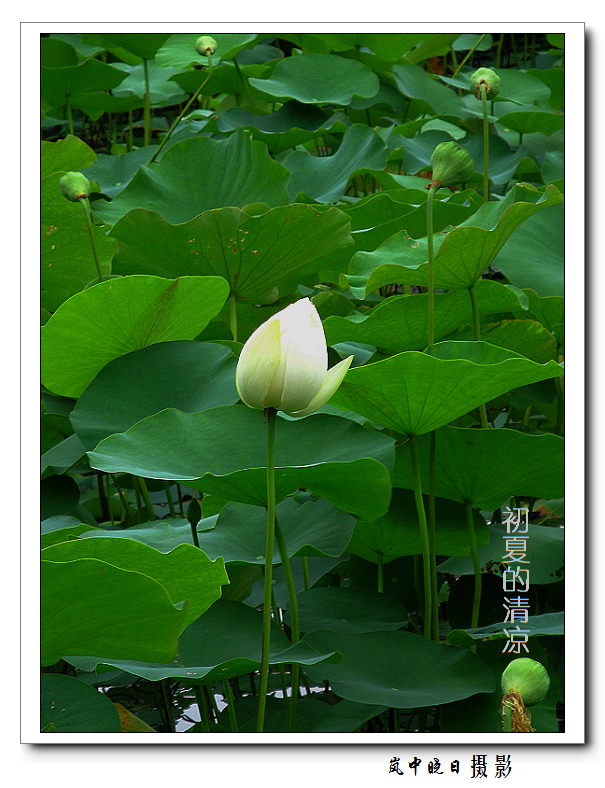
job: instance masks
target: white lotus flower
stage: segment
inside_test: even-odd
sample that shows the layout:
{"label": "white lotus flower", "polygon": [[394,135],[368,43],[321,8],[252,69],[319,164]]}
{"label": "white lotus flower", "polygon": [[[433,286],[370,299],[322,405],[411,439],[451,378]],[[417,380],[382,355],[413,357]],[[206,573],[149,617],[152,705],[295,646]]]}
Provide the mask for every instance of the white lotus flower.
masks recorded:
{"label": "white lotus flower", "polygon": [[274,408],[295,417],[307,416],[326,404],[340,385],[353,360],[352,355],[328,370],[327,365],[328,359],[326,342],[320,317],[315,307],[308,298],[303,298],[272,316],[249,337],[240,354],[236,374],[236,384],[240,397],[247,406],[257,409]]}

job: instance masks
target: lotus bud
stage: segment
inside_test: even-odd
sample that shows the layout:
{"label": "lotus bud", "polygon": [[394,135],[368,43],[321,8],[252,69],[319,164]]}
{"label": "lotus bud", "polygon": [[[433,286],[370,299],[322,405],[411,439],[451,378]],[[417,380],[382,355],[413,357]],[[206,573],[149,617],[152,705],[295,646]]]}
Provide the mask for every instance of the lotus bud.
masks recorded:
{"label": "lotus bud", "polygon": [[454,141],[438,143],[431,158],[431,164],[433,172],[433,184],[445,187],[464,182],[475,172],[475,162],[469,153]]}
{"label": "lotus bud", "polygon": [[218,46],[218,45],[215,39],[205,35],[198,38],[195,43],[195,48],[198,53],[204,57],[208,57],[214,54]]}
{"label": "lotus bud", "polygon": [[485,84],[486,90],[486,98],[491,99],[495,98],[498,94],[500,90],[501,80],[499,76],[491,69],[487,68],[479,68],[470,76],[470,89],[472,93],[476,94],[479,100],[481,97],[481,86]]}
{"label": "lotus bud", "polygon": [[514,692],[518,693],[526,706],[532,706],[538,704],[545,698],[550,686],[550,678],[546,669],[541,663],[529,658],[518,658],[510,662],[502,674],[501,687],[504,695]]}
{"label": "lotus bud", "polygon": [[64,174],[59,181],[59,185],[61,192],[65,198],[73,202],[77,202],[88,197],[90,193],[90,182],[82,173],[75,171],[69,171]]}
{"label": "lotus bud", "polygon": [[241,399],[248,407],[259,409],[275,408],[295,417],[308,416],[327,403],[340,385],[353,360],[353,355],[327,370],[328,359],[326,342],[320,317],[313,303],[307,298],[303,298],[272,316],[249,337],[240,354],[236,372],[236,385]]}

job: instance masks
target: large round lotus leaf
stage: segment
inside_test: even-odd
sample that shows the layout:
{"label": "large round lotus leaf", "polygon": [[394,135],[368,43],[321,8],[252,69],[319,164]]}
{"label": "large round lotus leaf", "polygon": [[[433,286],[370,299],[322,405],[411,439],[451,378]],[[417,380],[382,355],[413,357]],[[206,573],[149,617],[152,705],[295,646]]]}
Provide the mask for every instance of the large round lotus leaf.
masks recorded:
{"label": "large round lotus leaf", "polygon": [[98,655],[107,657],[169,661],[177,651],[179,636],[183,628],[187,605],[178,607],[173,604],[165,588],[153,578],[141,573],[122,569],[100,560],[85,558],[63,562],[42,560],[40,574],[41,594],[41,662],[43,666],[52,665],[67,654]]}
{"label": "large round lotus leaf", "polygon": [[231,291],[237,299],[260,302],[273,289],[294,276],[318,271],[325,256],[352,245],[347,216],[337,208],[319,210],[310,205],[298,204],[276,207],[254,217],[237,208],[231,207],[208,210],[185,224],[171,225],[157,213],[142,209],[134,209],[117,222],[110,234],[118,243],[117,271],[122,272],[152,274],[171,278],[190,275],[221,276],[228,281]]}
{"label": "large round lotus leaf", "polygon": [[[297,555],[338,557],[343,555],[353,531],[354,521],[352,516],[331,505],[323,499],[310,500],[300,504],[288,497],[276,506],[276,517],[283,535],[289,557]],[[223,557],[226,562],[239,562],[263,564],[265,560],[266,544],[267,514],[264,508],[231,502],[221,510],[214,529],[199,534],[199,546],[211,557]],[[282,563],[277,543],[274,547],[273,563]]]}
{"label": "large round lotus leaf", "polygon": [[[184,544],[194,545],[190,522],[184,517],[162,519],[123,529],[108,530],[97,528],[93,528],[85,531],[84,537],[109,539],[114,538],[126,538],[140,542],[151,547],[163,553],[169,553]],[[203,518],[198,522],[197,527],[198,533],[211,529],[215,526],[218,514]],[[65,529],[68,534],[69,529]]]}
{"label": "large round lotus leaf", "polygon": [[350,104],[354,96],[370,97],[375,95],[379,88],[379,79],[368,67],[355,60],[324,54],[307,54],[303,56],[286,58],[278,63],[271,77],[264,79],[250,78],[250,84],[263,93],[276,98],[287,99],[295,99],[302,103],[319,104],[333,103],[343,105]]}
{"label": "large round lotus leaf", "polygon": [[[67,171],[79,171],[88,168],[96,159],[94,151],[77,137],[69,136],[57,142],[41,142],[41,179],[40,218],[41,255],[40,259],[41,281],[41,306],[53,312],[67,299],[98,277],[85,216],[81,206],[65,199],[61,193],[59,186],[60,177]],[[111,273],[111,261],[115,251],[115,241],[107,237],[104,228],[95,226],[93,232],[99,262],[104,275]]]}
{"label": "large round lotus leaf", "polygon": [[472,114],[464,107],[456,93],[428,74],[425,68],[415,63],[393,65],[393,75],[395,79],[395,84],[402,94],[409,98],[421,101],[436,114],[453,116],[459,118],[468,116]]}
{"label": "large round lotus leaf", "polygon": [[41,141],[40,175],[43,180],[53,173],[86,168],[96,160],[95,152],[78,137],[68,134],[65,138],[55,142]]}
{"label": "large round lotus leaf", "polygon": [[[73,664],[86,670],[93,670],[97,664],[109,665],[153,681],[158,681],[165,678],[178,679],[186,683],[208,683],[250,673],[259,669],[261,660],[262,614],[245,604],[220,599],[207,612],[186,628],[179,639],[179,649],[174,659],[168,664],[138,661],[93,658],[89,659],[75,658],[68,660]],[[272,622],[269,664],[281,665],[295,662],[306,666],[327,660],[334,661],[340,658],[334,649],[326,652],[308,645],[304,640],[291,647],[286,636],[277,623]]]}
{"label": "large round lotus leaf", "polygon": [[374,422],[397,432],[418,435],[432,431],[468,413],[479,405],[516,388],[535,382],[561,376],[564,369],[554,361],[538,364],[510,351],[481,342],[442,342],[434,345],[425,353],[414,351],[404,352],[381,361],[351,369],[332,399],[336,406],[359,413]]}
{"label": "large round lotus leaf", "polygon": [[116,48],[135,54],[139,58],[148,59],[152,59],[163,44],[171,37],[171,33],[89,33],[83,35],[83,39],[84,43],[100,46],[109,50]]}
{"label": "large round lotus leaf", "polygon": [[120,69],[94,58],[89,58],[76,64],[58,68],[42,67],[40,71],[40,95],[50,106],[59,108],[65,105],[68,99],[87,92],[98,90],[109,90],[118,86],[126,78],[126,73]]}
{"label": "large round lotus leaf", "polygon": [[191,545],[183,544],[168,553],[164,553],[133,539],[127,538],[127,533],[117,538],[106,538],[69,540],[46,548],[42,554],[44,560],[64,562],[89,558],[103,561],[121,569],[146,575],[161,584],[175,604],[188,599],[184,623],[185,627],[207,610],[221,596],[221,586],[229,583],[222,558],[213,561],[201,550]]}
{"label": "large round lotus leaf", "polygon": [[[479,548],[479,556],[482,567],[489,563],[498,567],[504,565],[512,567],[513,571],[520,569],[530,569],[530,584],[550,584],[563,580],[564,554],[564,529],[541,525],[528,525],[526,534],[515,532],[507,533],[507,526],[499,523],[495,523],[490,526],[490,542],[488,546]],[[451,558],[439,565],[439,571],[450,572],[457,575],[473,573],[471,556]],[[510,550],[506,548],[506,538],[520,538],[526,541],[509,544]],[[522,557],[526,564],[518,563],[518,557]]]}
{"label": "large round lotus leaf", "polygon": [[[391,296],[366,313],[343,317],[338,316],[328,317],[323,324],[328,345],[349,341],[375,346],[379,352],[390,355],[409,350],[424,350],[428,344],[428,331],[427,320],[428,294]],[[472,325],[472,305],[468,292],[460,289],[447,293],[436,293],[434,303],[434,319],[435,341],[440,342],[462,325]],[[518,296],[512,289],[490,280],[479,280],[474,287],[480,316],[523,310]]]}
{"label": "large round lotus leaf", "polygon": [[[527,150],[524,146],[513,150],[505,140],[493,134],[490,140],[488,162],[488,172],[490,183],[498,185],[505,185],[513,179],[521,161],[527,156]],[[484,152],[482,135],[478,134],[464,140],[464,147],[476,162],[476,173],[484,174],[484,165],[483,160]]]}
{"label": "large round lotus leaf", "polygon": [[78,400],[70,416],[74,429],[87,449],[93,449],[101,440],[114,433],[124,432],[140,420],[171,406],[185,412],[194,412],[225,404],[233,404],[239,400],[235,384],[235,371],[237,360],[228,348],[221,345],[188,340],[183,340],[152,345],[116,358],[102,369]]}
{"label": "large round lotus leaf", "polygon": [[42,454],[41,459],[41,473],[44,479],[48,474],[47,471],[54,473],[61,474],[73,466],[78,465],[84,460],[86,449],[80,440],[77,434],[74,433],[53,446]]}
{"label": "large round lotus leaf", "polygon": [[[538,321],[527,319],[515,320],[511,319],[505,320],[497,319],[492,322],[484,322],[481,326],[481,339],[489,344],[508,349],[541,364],[558,357],[557,344],[556,338]],[[468,324],[446,336],[448,340],[463,341],[474,339],[474,329]]]}
{"label": "large round lotus leaf", "polygon": [[[512,496],[538,497],[548,499],[564,496],[564,439],[554,434],[526,434],[512,429],[498,429],[478,430],[446,426],[437,431],[435,439],[435,495],[459,502],[468,501],[485,511],[494,511]],[[393,480],[395,486],[414,490],[414,479],[409,447],[404,445],[397,448]],[[430,441],[428,436],[417,439],[423,489],[428,489]]]}
{"label": "large round lotus leaf", "polygon": [[233,58],[241,49],[252,47],[259,34],[223,33],[201,33],[177,33],[171,36],[157,52],[156,59],[159,65],[163,67],[170,66],[181,70],[186,69],[193,65],[208,65],[208,58],[199,54],[195,48],[195,42],[202,35],[211,35],[218,44],[211,60],[215,65],[219,60]]}
{"label": "large round lotus leaf", "polygon": [[510,112],[500,116],[497,122],[507,130],[511,129],[521,134],[530,133],[540,133],[549,136],[555,132],[565,127],[565,118],[563,113],[555,112],[543,107],[533,106],[531,108],[527,108],[523,111],[515,112]]}
{"label": "large round lotus leaf", "polygon": [[121,733],[120,717],[116,708],[108,696],[83,681],[61,674],[43,673],[40,677],[40,729],[52,724],[58,733]]}
{"label": "large round lotus leaf", "polygon": [[288,191],[293,201],[300,192],[322,203],[334,203],[344,194],[349,178],[361,169],[385,169],[387,161],[386,145],[378,133],[373,129],[361,124],[355,124],[347,130],[343,136],[341,144],[335,154],[323,157],[315,156],[306,151],[296,150],[291,153],[281,162],[291,174]]}
{"label": "large round lotus leaf", "polygon": [[158,162],[141,166],[128,186],[110,202],[96,201],[93,206],[93,215],[112,225],[130,210],[142,207],[160,213],[165,220],[174,224],[185,222],[207,210],[228,206],[242,207],[251,203],[264,202],[271,206],[284,205],[290,202],[287,189],[288,173],[281,164],[271,159],[264,144],[254,140],[241,129],[221,140],[207,137],[198,137],[184,140],[167,149]]}
{"label": "large round lotus leaf", "polygon": [[63,396],[78,397],[106,364],[122,355],[156,343],[195,338],[220,311],[228,296],[228,285],[224,279],[217,277],[183,277],[173,280],[150,276],[130,276],[105,281],[76,294],[62,304],[43,327],[41,333],[41,370],[42,382],[48,390]]}
{"label": "large round lotus leaf", "polygon": [[[41,306],[53,312],[70,297],[79,292],[99,276],[88,232],[86,217],[80,205],[66,200],[60,192],[59,183],[63,172],[55,172],[41,182],[41,225],[40,264]],[[104,278],[111,274],[111,263],[116,247],[115,241],[106,235],[106,228],[93,226],[93,236],[100,268]]]}
{"label": "large round lotus leaf", "polygon": [[256,139],[264,141],[273,156],[307,142],[328,131],[345,132],[348,127],[337,113],[329,117],[315,105],[301,103],[293,100],[287,102],[275,112],[265,115],[254,114],[243,107],[233,107],[220,113],[217,120],[217,127],[220,132],[228,132],[241,127],[246,128]]}
{"label": "large round lotus leaf", "polygon": [[[565,305],[563,296],[553,296],[539,297],[535,291],[531,289],[524,289],[524,293],[528,300],[528,311],[522,316],[527,316],[542,323],[551,333],[556,325],[564,323],[565,315]],[[520,318],[519,312],[515,316]]]}
{"label": "large round lotus leaf", "polygon": [[422,636],[403,631],[383,631],[360,634],[347,634],[340,632],[320,631],[306,635],[305,640],[320,651],[332,650],[342,652],[342,663],[309,667],[306,671],[314,681],[328,680],[333,691],[340,697],[361,703],[383,704],[395,708],[415,708],[441,704],[468,697],[477,693],[492,693],[496,687],[491,671],[474,654],[430,641]]}
{"label": "large round lotus leaf", "polygon": [[78,62],[78,58],[76,50],[72,44],[67,41],[51,37],[40,37],[40,65],[44,67],[52,67],[56,68],[76,65]]}
{"label": "large round lotus leaf", "polygon": [[126,188],[141,165],[147,165],[157,147],[153,146],[146,146],[118,155],[111,155],[99,154],[96,161],[89,167],[81,169],[82,173],[90,180],[98,183],[102,192],[109,197],[113,198]]}
{"label": "large round lotus leaf", "polygon": [[[351,541],[346,551],[377,564],[380,555],[384,564],[406,555],[419,555],[422,551],[422,544],[414,495],[410,490],[394,489],[388,513],[374,521],[357,520]],[[468,555],[471,548],[465,507],[458,503],[438,497],[435,500],[436,542],[436,553],[440,555]],[[476,510],[473,514],[477,541],[479,545],[484,546],[490,542],[486,522]],[[397,456],[411,453],[408,444],[397,448]],[[422,489],[427,492],[429,488],[426,482]]]}
{"label": "large round lotus leaf", "polygon": [[[305,591],[298,595],[300,630],[307,633],[325,629],[334,632],[359,633],[387,630],[397,630],[405,627],[408,621],[407,612],[401,603],[389,595],[368,590],[350,587],[317,587]],[[290,612],[285,618],[290,622]]]}
{"label": "large round lotus leaf", "polygon": [[[448,635],[448,642],[460,648],[467,648],[474,645],[475,641],[487,641],[508,639],[507,627],[501,622],[472,629],[454,629]],[[523,623],[523,628],[532,637],[564,634],[564,611],[559,611],[530,616]]]}
{"label": "large round lotus leaf", "polygon": [[[495,259],[495,264],[517,287],[533,289],[540,297],[562,297],[564,293],[564,282],[565,264],[564,253],[565,245],[564,240],[565,214],[563,205],[555,205],[531,218],[511,237]],[[531,260],[531,266],[526,263]]]}
{"label": "large round lotus leaf", "polygon": [[[420,238],[426,235],[426,193],[417,189],[410,188],[376,192],[348,205],[339,205],[339,209],[351,220],[351,235],[355,245],[354,249],[346,248],[331,254],[322,264],[322,270],[337,271],[340,275],[347,271],[352,255],[359,251],[372,251],[397,232],[405,229],[411,238]],[[448,200],[437,199],[434,203],[433,216],[434,228],[436,232],[440,231],[451,225],[456,225],[467,218],[475,209],[469,200],[470,195],[468,191],[454,195]],[[379,172],[372,169],[372,176]],[[327,281],[339,281],[337,277]]]}
{"label": "large round lotus leaf", "polygon": [[[124,471],[150,478],[187,481],[191,486],[227,499],[266,506],[266,452],[267,430],[262,413],[239,405],[219,407],[190,415],[170,408],[135,424],[128,432],[109,436],[89,456],[92,467],[111,472]],[[388,436],[369,431],[348,419],[322,414],[316,414],[303,420],[278,419],[276,427],[276,493],[278,501],[298,488],[308,489],[346,511],[371,519],[387,512],[391,491],[389,468],[392,463],[394,440]]]}
{"label": "large round lotus leaf", "polygon": [[[155,61],[151,61],[146,64],[141,63],[127,70],[129,74],[112,94],[119,102],[114,111],[144,107],[146,94],[149,95],[150,104],[155,107],[171,106],[187,100],[187,93],[169,78],[178,71],[173,68],[160,68]],[[152,150],[157,150],[157,145],[154,143]]]}
{"label": "large round lotus leaf", "polygon": [[[516,185],[503,201],[485,203],[479,210],[453,230],[434,236],[434,279],[436,287],[448,289],[471,288],[497,256],[507,242],[520,225],[545,208],[561,202],[563,196],[554,185],[548,185],[543,193],[528,185]],[[397,282],[428,286],[428,242],[427,238],[415,240],[403,230],[390,238],[374,251],[357,253],[353,258],[346,278],[354,294],[362,297],[384,285]],[[513,280],[516,286],[533,286],[528,282]],[[525,252],[520,256],[526,261],[528,256]],[[544,243],[549,243],[549,239],[545,236]]]}

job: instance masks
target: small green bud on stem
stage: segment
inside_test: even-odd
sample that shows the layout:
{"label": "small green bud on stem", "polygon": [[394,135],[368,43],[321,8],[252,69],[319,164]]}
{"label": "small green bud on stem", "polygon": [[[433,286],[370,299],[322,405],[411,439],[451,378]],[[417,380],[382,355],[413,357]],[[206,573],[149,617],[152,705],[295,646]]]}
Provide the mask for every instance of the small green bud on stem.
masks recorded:
{"label": "small green bud on stem", "polygon": [[470,78],[470,91],[476,95],[478,99],[481,99],[481,86],[485,84],[486,90],[486,99],[494,99],[500,91],[501,79],[492,69],[486,68],[480,68],[472,74]]}
{"label": "small green bud on stem", "polygon": [[61,192],[65,198],[73,202],[78,202],[89,197],[90,191],[90,182],[82,173],[75,171],[69,171],[64,174],[59,181],[59,185]]}
{"label": "small green bud on stem", "polygon": [[218,45],[215,39],[205,35],[198,38],[195,43],[195,48],[198,53],[204,57],[208,57],[214,54],[218,46]]}
{"label": "small green bud on stem", "polygon": [[437,145],[431,158],[431,164],[433,171],[433,184],[438,187],[446,187],[465,182],[475,172],[475,163],[471,155],[455,141],[447,141]]}
{"label": "small green bud on stem", "polygon": [[550,686],[550,678],[546,669],[542,664],[530,658],[519,658],[511,661],[502,674],[501,687],[503,694],[501,705],[501,711],[504,732],[535,732],[531,725],[531,716],[526,707],[538,704],[546,697]]}

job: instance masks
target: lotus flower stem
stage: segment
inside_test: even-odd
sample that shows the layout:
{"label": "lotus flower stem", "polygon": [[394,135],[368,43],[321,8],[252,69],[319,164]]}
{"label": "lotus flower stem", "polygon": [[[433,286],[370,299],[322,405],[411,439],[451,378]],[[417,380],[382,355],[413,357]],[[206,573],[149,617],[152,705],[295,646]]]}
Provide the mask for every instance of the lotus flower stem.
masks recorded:
{"label": "lotus flower stem", "polygon": [[484,82],[480,86],[483,114],[484,167],[483,180],[483,203],[489,202],[489,127],[487,101],[487,88]]}
{"label": "lotus flower stem", "polygon": [[225,699],[227,703],[227,709],[232,732],[238,732],[238,725],[234,705],[234,695],[228,679],[223,681],[223,686],[225,694]]}
{"label": "lotus flower stem", "polygon": [[[475,629],[478,627],[482,585],[481,567],[480,563],[471,502],[467,500],[465,504],[467,523],[471,549],[474,571],[474,577],[475,581],[471,622],[471,628]],[[475,651],[477,646],[472,646],[470,650]]]}
{"label": "lotus flower stem", "polygon": [[151,141],[151,120],[150,97],[150,88],[148,66],[148,60],[144,58],[143,62],[145,86],[144,105],[144,146],[150,145]]}
{"label": "lotus flower stem", "polygon": [[[469,289],[469,294],[471,301],[474,330],[474,337],[475,341],[481,341],[481,324],[479,311],[473,284]],[[479,407],[481,423],[483,429],[487,429],[488,425],[487,412],[485,403],[481,403]]]}
{"label": "lotus flower stem", "polygon": [[[298,608],[294,578],[289,557],[287,551],[286,544],[278,521],[275,518],[275,539],[278,546],[287,589],[291,623],[291,640],[292,644],[297,643],[300,638],[299,617]],[[292,693],[290,707],[290,732],[296,732],[296,718],[298,694],[299,676],[299,664],[292,664],[291,672],[292,684]]]}
{"label": "lotus flower stem", "polygon": [[460,70],[466,62],[472,55],[476,49],[485,37],[486,34],[482,34],[457,67],[452,77],[456,77]]}
{"label": "lotus flower stem", "polygon": [[420,466],[415,435],[409,435],[414,477],[414,488],[419,524],[422,548],[423,564],[424,604],[424,636],[430,639],[432,629],[431,625],[432,611],[431,569],[430,554],[430,547],[426,516],[423,499]]}
{"label": "lotus flower stem", "polygon": [[208,713],[207,704],[201,689],[201,687],[197,685],[193,687],[194,693],[200,714],[202,731],[208,733],[210,732],[210,726],[208,718]]}
{"label": "lotus flower stem", "polygon": [[273,556],[275,533],[275,433],[277,410],[270,407],[265,410],[268,428],[267,459],[267,527],[264,582],[262,639],[259,696],[256,723],[256,732],[263,732],[268,682],[271,618],[271,601]]}
{"label": "lotus flower stem", "polygon": [[438,599],[436,545],[436,524],[435,501],[435,469],[436,447],[436,434],[433,430],[430,434],[429,455],[429,502],[428,521],[431,574],[432,612],[432,625],[431,636],[433,640],[439,641],[439,618]]}
{"label": "lotus flower stem", "polygon": [[383,559],[384,555],[382,551],[377,551],[377,566],[378,574],[377,589],[379,593],[384,593],[384,568]]}
{"label": "lotus flower stem", "polygon": [[434,345],[434,261],[433,238],[433,199],[437,186],[433,182],[430,186],[427,199],[427,231],[428,253],[428,346]]}
{"label": "lotus flower stem", "polygon": [[67,113],[68,123],[69,135],[75,135],[74,129],[72,113],[70,97],[68,94],[66,97],[66,107]]}
{"label": "lotus flower stem", "polygon": [[91,241],[91,245],[98,275],[99,283],[104,281],[98,256],[93,231],[93,226],[91,216],[91,210],[89,200],[86,196],[78,201],[82,206],[86,219],[89,236]]}
{"label": "lotus flower stem", "polygon": [[176,513],[173,500],[170,489],[169,481],[164,481],[163,484],[170,513],[170,517],[176,517]]}
{"label": "lotus flower stem", "polygon": [[141,492],[147,511],[150,521],[154,521],[156,518],[153,508],[148,489],[145,481],[143,477],[138,477]]}
{"label": "lotus flower stem", "polygon": [[512,733],[512,713],[513,709],[512,702],[508,699],[503,701],[501,709],[502,723],[502,728],[504,733]]}
{"label": "lotus flower stem", "polygon": [[128,501],[121,488],[114,474],[110,473],[109,475],[113,483],[116,488],[125,512],[126,517],[130,525],[134,525],[132,517],[132,512],[128,503]]}
{"label": "lotus flower stem", "polygon": [[[434,486],[435,468],[435,434],[433,430],[430,440],[429,467],[429,515],[428,520],[429,542],[430,572],[432,607],[432,616],[431,637],[435,640],[439,639],[438,603],[437,598],[436,546],[435,497]],[[427,225],[428,259],[428,346],[434,345],[434,273],[433,220],[433,198],[438,185],[431,183],[427,199]]]}
{"label": "lotus flower stem", "polygon": [[167,133],[163,138],[158,148],[150,159],[149,164],[152,164],[157,158],[178,124],[194,102],[204,86],[207,84],[212,74],[213,65],[210,59],[208,69],[208,73],[206,79],[201,84],[184,107],[172,125]]}

